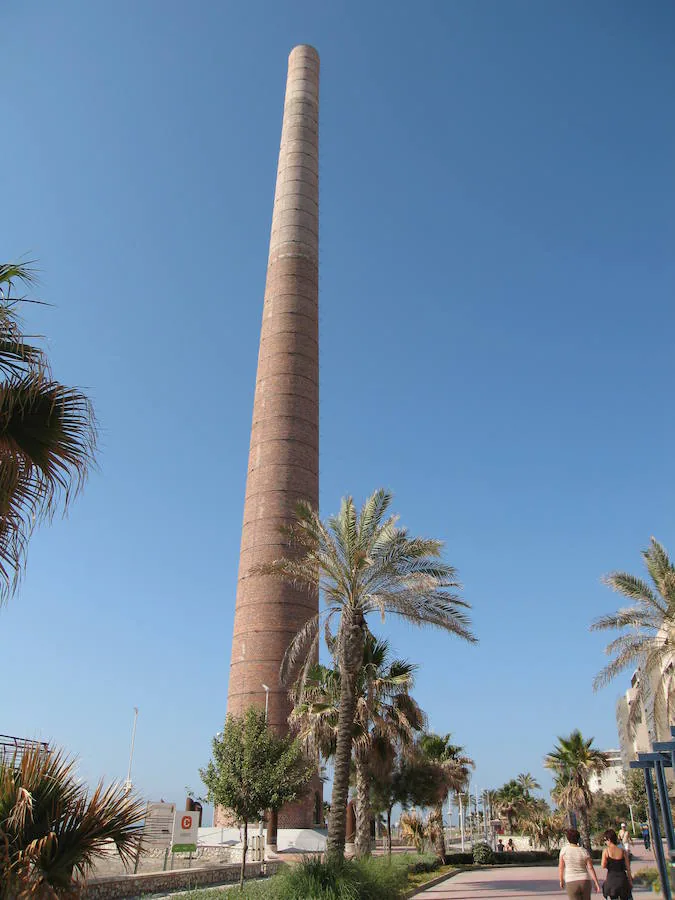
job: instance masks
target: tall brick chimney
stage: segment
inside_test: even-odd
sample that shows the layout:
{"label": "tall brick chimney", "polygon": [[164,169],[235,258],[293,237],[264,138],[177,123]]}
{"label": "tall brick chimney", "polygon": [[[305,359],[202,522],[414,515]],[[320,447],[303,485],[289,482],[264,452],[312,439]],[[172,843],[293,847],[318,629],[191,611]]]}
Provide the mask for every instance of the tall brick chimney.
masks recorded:
{"label": "tall brick chimney", "polygon": [[[292,518],[297,501],[303,497],[317,507],[319,498],[319,366],[318,343],[318,132],[319,56],[312,46],[298,45],[290,52],[272,223],[250,444],[227,705],[228,713],[240,714],[250,705],[266,707],[265,685],[269,688],[268,721],[278,729],[285,729],[291,709],[286,689],[279,684],[279,667],[290,641],[307,620],[318,612],[318,598],[275,579],[250,574],[253,568],[287,553],[278,527]],[[279,826],[310,827],[317,819],[322,806],[319,780],[305,801],[279,812]]]}

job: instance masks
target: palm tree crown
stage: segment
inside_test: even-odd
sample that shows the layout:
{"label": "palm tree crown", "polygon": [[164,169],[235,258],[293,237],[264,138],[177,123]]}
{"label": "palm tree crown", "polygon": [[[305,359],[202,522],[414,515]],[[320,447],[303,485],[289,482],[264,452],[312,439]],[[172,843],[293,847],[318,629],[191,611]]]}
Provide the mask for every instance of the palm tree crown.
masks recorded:
{"label": "palm tree crown", "polygon": [[35,522],[50,517],[60,508],[65,512],[69,502],[83,484],[94,461],[97,436],[96,423],[90,400],[78,390],[63,386],[51,378],[48,361],[42,349],[25,342],[16,310],[17,300],[10,295],[16,281],[29,285],[35,280],[30,267],[6,264],[0,267],[0,601],[5,600],[15,588],[24,563],[27,542]]}
{"label": "palm tree crown", "polygon": [[531,773],[520,773],[517,777],[517,782],[521,788],[525,796],[529,796],[533,790],[540,789],[540,785]]}
{"label": "palm tree crown", "polygon": [[[605,653],[613,658],[596,676],[593,686],[596,690],[604,686],[628,667],[636,667],[641,664],[647,673],[658,673],[660,679],[672,662],[675,649],[675,568],[664,547],[652,536],[649,549],[641,552],[652,584],[628,573],[615,572],[605,576],[604,581],[611,588],[631,601],[631,605],[621,608],[616,612],[599,617],[591,625],[591,630],[611,630],[623,632],[606,646]],[[664,683],[666,705],[672,692],[672,683]],[[638,689],[641,693],[650,681],[649,677],[639,680]]]}
{"label": "palm tree crown", "polygon": [[449,792],[459,793],[465,789],[470,777],[470,770],[474,765],[474,761],[464,754],[464,748],[451,742],[451,734],[440,735],[435,733],[426,733],[419,738],[418,745],[423,759],[438,766],[439,770],[438,780],[438,791],[434,806],[434,811],[430,820],[438,857],[444,860],[445,854],[445,843],[443,827],[443,804]]}
{"label": "palm tree crown", "polygon": [[340,704],[328,846],[330,854],[342,855],[344,848],[345,815],[352,744],[352,732],[356,714],[357,680],[363,660],[368,615],[393,613],[416,625],[432,625],[451,632],[469,641],[475,641],[466,610],[469,606],[457,593],[459,586],[454,568],[441,560],[441,541],[409,536],[406,529],[398,527],[396,517],[386,515],[393,499],[387,491],[379,490],[367,499],[359,514],[351,497],[344,499],[339,513],[324,523],[309,503],[302,502],[297,505],[296,518],[285,530],[289,544],[289,556],[256,569],[257,574],[273,575],[322,594],[325,606],[319,614],[311,618],[290,644],[282,665],[281,678],[288,684],[302,667],[301,684],[316,661],[322,624],[335,635],[333,651],[340,671]]}
{"label": "palm tree crown", "polygon": [[581,819],[582,831],[585,846],[590,850],[590,833],[589,814],[593,801],[590,785],[591,775],[601,773],[609,764],[608,755],[592,746],[594,738],[585,739],[577,728],[567,738],[559,737],[557,747],[544,759],[544,765],[555,772],[556,781],[553,793],[555,801],[566,810],[578,813]]}

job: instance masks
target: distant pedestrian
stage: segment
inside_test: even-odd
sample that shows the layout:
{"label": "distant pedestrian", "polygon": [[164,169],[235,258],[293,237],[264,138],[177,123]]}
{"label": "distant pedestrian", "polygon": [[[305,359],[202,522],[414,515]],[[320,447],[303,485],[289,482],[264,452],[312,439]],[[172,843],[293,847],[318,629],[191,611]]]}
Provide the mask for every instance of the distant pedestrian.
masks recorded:
{"label": "distant pedestrian", "polygon": [[508,842],[507,843],[507,852],[515,852],[515,846],[512,838],[509,838]]}
{"label": "distant pedestrian", "polygon": [[579,846],[580,835],[578,829],[568,829],[566,833],[568,844],[561,849],[559,857],[559,877],[561,889],[566,889],[568,898],[572,900],[590,900],[591,894],[591,883],[595,886],[596,893],[600,891],[599,885],[590,854],[585,848]]}
{"label": "distant pedestrian", "polygon": [[497,852],[503,853],[505,849],[504,846],[501,836],[498,841],[497,848]]}
{"label": "distant pedestrian", "polygon": [[627,828],[626,823],[622,823],[618,836],[620,844],[623,848],[630,853],[631,843],[631,837],[630,833]]}
{"label": "distant pedestrian", "polygon": [[642,825],[642,830],[641,830],[644,846],[646,850],[650,850],[650,834],[648,825],[646,823]]}
{"label": "distant pedestrian", "polygon": [[618,837],[614,829],[609,829],[604,832],[603,837],[606,845],[602,855],[601,867],[607,869],[607,877],[603,886],[603,897],[608,898],[619,898],[619,900],[631,900],[632,894],[632,877],[630,869],[629,851],[620,846]]}

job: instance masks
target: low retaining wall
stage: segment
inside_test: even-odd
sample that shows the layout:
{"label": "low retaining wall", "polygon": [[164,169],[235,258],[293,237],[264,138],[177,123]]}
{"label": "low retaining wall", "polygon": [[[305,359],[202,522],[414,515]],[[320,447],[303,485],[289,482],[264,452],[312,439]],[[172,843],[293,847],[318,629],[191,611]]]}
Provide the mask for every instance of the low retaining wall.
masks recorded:
{"label": "low retaining wall", "polygon": [[[88,900],[117,900],[117,898],[133,898],[154,893],[232,883],[238,881],[240,873],[240,865],[225,865],[208,868],[186,869],[153,873],[100,878],[89,881],[83,896]],[[251,863],[246,866],[247,878],[256,877],[260,872],[260,863]],[[275,861],[267,861],[266,866],[267,875],[274,875],[283,863]]]}

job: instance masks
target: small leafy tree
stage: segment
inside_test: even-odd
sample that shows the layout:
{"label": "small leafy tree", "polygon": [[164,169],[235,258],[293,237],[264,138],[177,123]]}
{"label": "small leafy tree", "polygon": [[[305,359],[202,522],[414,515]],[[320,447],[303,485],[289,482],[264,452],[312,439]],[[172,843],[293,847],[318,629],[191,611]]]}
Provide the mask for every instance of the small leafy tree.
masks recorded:
{"label": "small leafy tree", "polygon": [[222,734],[214,738],[212,744],[213,758],[204,769],[200,770],[200,775],[207,788],[209,801],[230,809],[244,829],[240,881],[240,888],[243,889],[248,841],[248,822],[262,818],[267,809],[277,810],[282,806],[296,800],[303,794],[314,771],[314,766],[307,760],[297,739],[289,735],[278,735],[267,724],[264,711],[251,706],[241,717],[228,715]]}
{"label": "small leafy tree", "polygon": [[648,817],[647,794],[643,770],[630,769],[625,775],[626,795],[627,803],[632,806],[635,818],[642,822],[646,821]]}

